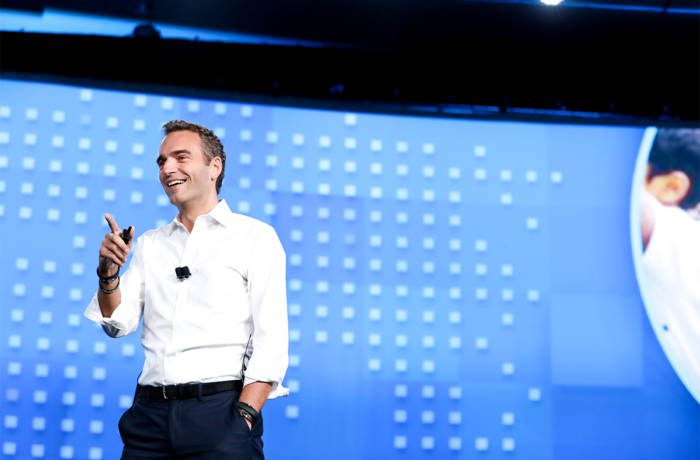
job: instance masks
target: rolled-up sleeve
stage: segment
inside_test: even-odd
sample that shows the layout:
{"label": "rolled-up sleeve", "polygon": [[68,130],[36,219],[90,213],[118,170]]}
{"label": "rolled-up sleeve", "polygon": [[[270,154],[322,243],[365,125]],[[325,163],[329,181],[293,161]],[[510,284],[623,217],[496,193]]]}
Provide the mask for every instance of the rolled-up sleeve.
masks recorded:
{"label": "rolled-up sleeve", "polygon": [[106,318],[102,315],[97,297],[96,291],[84,312],[84,316],[90,320],[102,326],[103,330],[111,337],[119,337],[127,335],[135,331],[138,327],[143,311],[145,291],[144,287],[143,250],[143,237],[139,237],[134,248],[132,259],[127,269],[120,277],[121,302],[110,317]]}
{"label": "rolled-up sleeve", "polygon": [[252,257],[248,272],[249,299],[253,323],[252,352],[245,374],[245,382],[258,381],[273,383],[269,399],[287,395],[289,391],[281,385],[288,366],[288,328],[286,286],[286,255],[279,239],[272,227],[265,225],[259,229],[252,251]]}

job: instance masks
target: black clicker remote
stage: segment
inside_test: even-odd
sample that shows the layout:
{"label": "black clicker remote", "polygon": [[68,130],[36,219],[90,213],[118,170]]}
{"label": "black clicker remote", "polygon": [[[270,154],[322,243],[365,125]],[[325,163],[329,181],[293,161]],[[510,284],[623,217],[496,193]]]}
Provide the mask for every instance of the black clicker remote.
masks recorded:
{"label": "black clicker remote", "polygon": [[131,232],[132,226],[129,226],[129,227],[123,230],[122,231],[120,235],[124,243],[128,245],[131,239]]}

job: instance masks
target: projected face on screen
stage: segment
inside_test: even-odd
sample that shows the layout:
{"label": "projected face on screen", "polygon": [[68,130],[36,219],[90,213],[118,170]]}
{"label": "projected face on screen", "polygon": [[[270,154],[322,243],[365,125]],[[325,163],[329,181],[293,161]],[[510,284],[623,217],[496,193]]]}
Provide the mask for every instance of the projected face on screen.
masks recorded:
{"label": "projected face on screen", "polygon": [[[695,398],[700,402],[700,296],[700,285],[697,277],[700,272],[700,187],[700,129],[650,128],[645,134],[637,165],[634,200],[638,200],[639,215],[632,220],[636,267],[647,312],[661,345],[680,378]],[[635,229],[640,230],[640,235],[635,234]]]}

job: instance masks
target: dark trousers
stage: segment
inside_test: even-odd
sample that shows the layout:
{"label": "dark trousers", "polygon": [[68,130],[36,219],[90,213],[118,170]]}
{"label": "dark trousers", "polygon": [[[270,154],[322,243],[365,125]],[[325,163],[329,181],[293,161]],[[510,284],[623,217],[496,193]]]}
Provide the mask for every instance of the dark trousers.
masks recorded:
{"label": "dark trousers", "polygon": [[176,460],[264,460],[262,436],[263,430],[262,413],[258,418],[251,430],[234,406],[240,393],[234,390],[196,398],[175,400],[154,400],[136,397],[131,408],[126,411],[119,420],[119,430],[124,445],[121,460]]}

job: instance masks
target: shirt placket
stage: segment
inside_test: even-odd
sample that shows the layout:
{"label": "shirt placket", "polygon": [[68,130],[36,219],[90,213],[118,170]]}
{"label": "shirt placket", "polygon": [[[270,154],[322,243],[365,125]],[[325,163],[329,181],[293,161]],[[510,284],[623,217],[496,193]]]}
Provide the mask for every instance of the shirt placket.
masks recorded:
{"label": "shirt placket", "polygon": [[[166,349],[163,367],[164,376],[166,382],[174,382],[177,380],[172,372],[168,372],[169,366],[173,369],[179,369],[177,362],[179,351],[181,344],[178,339],[188,332],[181,330],[187,325],[186,321],[180,321],[180,319],[185,313],[192,283],[188,282],[189,278],[184,280],[177,280],[175,286],[175,304],[172,311],[171,326],[171,337]],[[178,267],[188,267],[192,276],[196,276],[196,269],[192,266],[198,247],[199,234],[202,233],[197,230],[199,218],[193,227],[192,232],[187,235],[183,252]],[[175,276],[174,267],[172,268],[173,276]]]}

